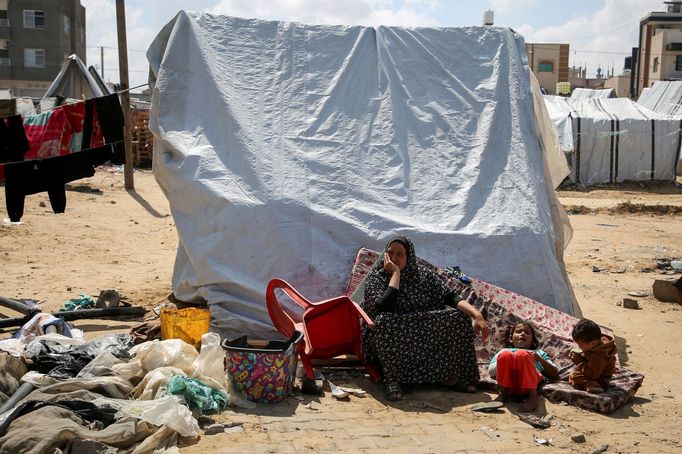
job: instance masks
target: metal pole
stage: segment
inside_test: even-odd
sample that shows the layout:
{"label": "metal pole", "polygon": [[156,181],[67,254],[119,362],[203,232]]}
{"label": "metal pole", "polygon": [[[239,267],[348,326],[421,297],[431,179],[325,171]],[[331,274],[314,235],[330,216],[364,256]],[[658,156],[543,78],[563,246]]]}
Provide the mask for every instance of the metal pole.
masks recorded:
{"label": "metal pole", "polygon": [[28,315],[34,312],[40,312],[40,310],[36,308],[31,308],[22,302],[1,296],[0,297],[0,306],[2,306],[14,310],[23,314]]}
{"label": "metal pole", "polygon": [[31,393],[35,388],[33,384],[28,382],[24,382],[5,403],[0,406],[0,415],[14,408],[17,404]]}
{"label": "metal pole", "polygon": [[131,138],[130,111],[129,81],[128,68],[127,43],[125,17],[125,9],[124,0],[116,0],[117,27],[118,39],[119,63],[120,84],[123,91],[120,96],[124,119],[125,162],[124,171],[124,185],[126,190],[134,190],[132,145]]}
{"label": "metal pole", "polygon": [[101,71],[101,76],[104,81],[104,47],[102,46],[100,46],[101,56],[100,54],[101,63],[100,67]]}
{"label": "metal pole", "polygon": [[[82,319],[103,318],[118,316],[144,316],[147,311],[144,307],[134,306],[132,307],[100,308],[94,309],[82,309],[71,311],[66,311],[52,312],[53,316],[64,319],[66,321],[70,321]],[[0,319],[0,328],[6,328],[18,326],[22,326],[32,318],[35,314],[30,314],[24,317]]]}

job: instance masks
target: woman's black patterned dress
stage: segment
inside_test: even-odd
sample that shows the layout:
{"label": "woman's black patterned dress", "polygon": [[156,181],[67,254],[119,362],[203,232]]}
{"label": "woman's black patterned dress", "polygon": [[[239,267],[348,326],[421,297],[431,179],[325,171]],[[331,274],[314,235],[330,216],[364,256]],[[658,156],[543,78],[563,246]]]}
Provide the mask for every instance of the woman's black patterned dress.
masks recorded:
{"label": "woman's black patterned dress", "polygon": [[[383,255],[374,265],[366,279],[363,308],[376,324],[372,329],[365,328],[363,335],[363,351],[366,361],[376,363],[381,366],[385,382],[412,383],[440,383],[450,379],[471,383],[478,381],[479,377],[474,346],[475,335],[470,317],[458,310],[445,305],[446,297],[451,291],[437,275],[422,265],[418,264],[412,243],[406,239],[407,243],[407,264],[400,274],[399,294],[396,303],[388,311],[381,311],[379,304],[388,286],[390,275],[383,270]],[[459,296],[455,295],[454,302],[460,301]]]}

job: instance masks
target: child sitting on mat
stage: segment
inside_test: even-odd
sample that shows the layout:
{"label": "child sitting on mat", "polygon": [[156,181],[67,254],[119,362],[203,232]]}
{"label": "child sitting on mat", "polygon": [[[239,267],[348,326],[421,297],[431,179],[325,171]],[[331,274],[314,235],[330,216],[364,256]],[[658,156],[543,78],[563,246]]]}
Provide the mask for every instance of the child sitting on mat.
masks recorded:
{"label": "child sitting on mat", "polygon": [[559,375],[557,367],[552,361],[549,355],[539,348],[538,338],[532,326],[526,322],[519,322],[505,329],[503,337],[504,348],[497,353],[492,359],[489,366],[489,375],[497,381],[500,388],[500,395],[498,399],[504,402],[511,396],[528,396],[526,402],[521,406],[520,411],[531,412],[537,408],[539,399],[538,392],[538,385],[546,378],[557,379]]}
{"label": "child sitting on mat", "polygon": [[617,350],[613,339],[601,333],[599,325],[589,319],[583,319],[574,326],[571,335],[581,351],[571,351],[570,358],[576,366],[569,376],[569,383],[576,389],[585,390],[589,393],[597,394],[604,392],[609,385],[609,381],[616,369],[616,356]]}

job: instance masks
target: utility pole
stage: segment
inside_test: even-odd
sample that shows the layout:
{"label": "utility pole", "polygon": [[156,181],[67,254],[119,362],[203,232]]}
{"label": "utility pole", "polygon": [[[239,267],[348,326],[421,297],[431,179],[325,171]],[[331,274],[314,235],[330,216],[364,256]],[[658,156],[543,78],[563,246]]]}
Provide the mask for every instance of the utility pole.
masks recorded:
{"label": "utility pole", "polygon": [[101,77],[103,81],[104,79],[104,47],[102,46],[100,46],[101,55],[100,56],[101,62],[100,67]]}
{"label": "utility pole", "polygon": [[118,41],[120,83],[122,92],[120,97],[124,116],[124,132],[125,154],[124,177],[124,186],[126,190],[134,190],[133,167],[132,145],[131,138],[130,111],[129,81],[128,68],[127,44],[124,0],[116,0],[116,6]]}

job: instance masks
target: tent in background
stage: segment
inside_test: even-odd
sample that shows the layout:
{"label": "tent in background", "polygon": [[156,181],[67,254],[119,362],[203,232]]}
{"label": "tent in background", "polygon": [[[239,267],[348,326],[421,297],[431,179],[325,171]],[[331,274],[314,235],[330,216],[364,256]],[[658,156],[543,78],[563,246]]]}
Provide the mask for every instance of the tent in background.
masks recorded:
{"label": "tent in background", "polygon": [[652,87],[648,87],[643,90],[637,101],[638,104],[660,114],[678,116],[682,116],[682,81],[655,81]]}
{"label": "tent in background", "polygon": [[109,85],[103,81],[101,77],[97,71],[93,66],[88,66],[88,72],[95,82],[100,89],[103,94],[106,95],[114,93],[113,89]]}
{"label": "tent in background", "polygon": [[598,184],[632,181],[676,181],[676,167],[680,159],[680,130],[682,126],[681,117],[674,117],[654,112],[626,98],[602,99],[597,98],[573,100],[556,96],[544,96],[545,104],[560,133],[560,142],[572,168],[570,181],[587,186]]}
{"label": "tent in background", "polygon": [[111,93],[100,79],[101,85],[91,74],[80,59],[76,54],[72,54],[65,59],[59,72],[43,96],[40,102],[41,107],[47,99],[60,96],[64,98],[81,99],[85,99],[103,96]]}
{"label": "tent in background", "polygon": [[173,277],[174,292],[181,301],[207,300],[212,314],[212,329],[226,337],[247,334],[266,338],[275,335],[263,300],[267,281],[276,276],[287,280],[313,301],[344,293],[354,257],[361,246],[381,250],[389,237],[401,233],[412,238],[420,256],[439,266],[460,266],[466,273],[533,298],[568,313],[574,313],[574,297],[563,263],[563,250],[569,230],[553,189],[569,173],[536,83],[532,85],[523,38],[507,27],[419,28],[307,25],[180,12],[159,34],[148,51],[153,83],[150,127],[155,136],[153,165],[156,179],[167,196],[178,231],[179,243]]}
{"label": "tent in background", "polygon": [[594,99],[592,98],[603,99],[616,98],[616,94],[614,88],[599,89],[575,88],[572,92],[570,98],[574,100],[579,99]]}

